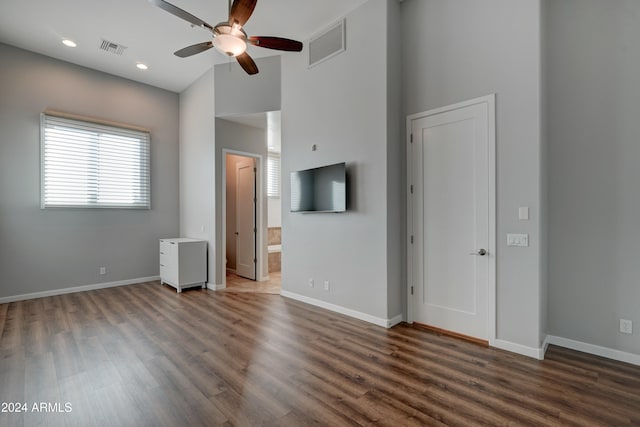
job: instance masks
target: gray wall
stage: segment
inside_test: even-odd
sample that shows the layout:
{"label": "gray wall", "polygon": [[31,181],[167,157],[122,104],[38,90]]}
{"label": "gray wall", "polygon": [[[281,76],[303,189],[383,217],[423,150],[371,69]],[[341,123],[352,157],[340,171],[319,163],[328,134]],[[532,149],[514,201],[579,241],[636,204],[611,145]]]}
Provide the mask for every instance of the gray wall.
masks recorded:
{"label": "gray wall", "polygon": [[540,107],[541,115],[540,180],[541,206],[539,217],[541,238],[540,251],[541,276],[540,293],[540,337],[541,341],[545,340],[549,331],[548,315],[549,299],[549,231],[549,214],[550,210],[549,199],[550,184],[549,179],[549,151],[550,145],[548,127],[548,108],[549,104],[548,87],[547,50],[548,34],[545,30],[546,26],[549,0],[542,0],[540,12],[541,16],[541,30],[540,34],[541,52],[541,103]]}
{"label": "gray wall", "polygon": [[[222,199],[224,192],[222,188],[222,149],[226,148],[262,154],[266,157],[266,133],[260,130],[224,121],[221,126],[221,137],[217,135],[219,123],[216,116],[249,114],[280,109],[280,56],[256,59],[260,74],[249,77],[236,63],[217,65],[180,94],[180,229],[183,236],[208,240],[208,281],[211,286],[222,285],[226,270],[222,252],[225,243],[222,239]],[[242,135],[227,135],[225,130],[248,128],[263,134],[260,149],[256,148],[254,139],[244,140]],[[267,270],[266,261],[263,277]],[[265,201],[265,219],[267,210]]]}
{"label": "gray wall", "polygon": [[[283,176],[282,251],[282,286],[285,291],[320,300],[383,319],[397,315],[397,301],[393,302],[394,313],[389,311],[388,294],[387,200],[388,196],[387,159],[387,57],[384,48],[387,44],[387,0],[371,0],[347,16],[347,51],[312,68],[307,68],[307,53],[284,56],[282,64],[282,172]],[[349,192],[348,212],[341,214],[302,214],[289,212],[290,194],[290,171],[347,161]],[[324,291],[322,284],[326,280],[330,281],[331,292]],[[308,286],[308,278],[315,278],[315,288]],[[317,144],[317,151],[310,150],[313,144]]]}
{"label": "gray wall", "polygon": [[[177,94],[84,68],[0,43],[0,177],[0,270],[2,278],[0,297],[10,296],[77,286],[148,277],[158,275],[158,238],[175,236],[178,232],[178,98]],[[152,210],[40,209],[40,131],[39,114],[47,108],[141,126],[151,129],[151,169]],[[100,266],[107,267],[107,275],[98,274]]]}
{"label": "gray wall", "polygon": [[[540,214],[543,210],[540,185],[541,163],[541,122],[540,5],[538,0],[409,0],[402,2],[404,110],[405,115],[416,113],[493,93],[497,95],[497,338],[533,349],[541,347],[541,284],[542,278]],[[530,248],[507,248],[505,235],[510,232],[530,234]],[[526,222],[517,220],[519,206],[531,207],[531,220]]]}
{"label": "gray wall", "polygon": [[639,169],[640,149],[640,55],[638,51],[640,4],[637,0],[564,0],[548,2],[545,29],[547,33],[548,112],[550,192],[550,254],[549,320],[550,332],[554,335],[633,353],[640,354],[640,336],[634,329],[634,335],[623,335],[618,332],[618,318],[626,318],[640,325],[640,288],[638,281],[640,274],[640,228],[637,221],[640,216]]}
{"label": "gray wall", "polygon": [[386,42],[387,56],[387,195],[387,287],[387,309],[390,317],[405,313],[407,297],[406,284],[406,237],[407,233],[406,220],[406,185],[405,160],[406,147],[405,143],[404,118],[402,114],[402,62],[401,49],[395,48],[401,45],[402,41],[401,34],[397,30],[401,25],[400,4],[395,0],[389,0],[387,4],[387,38]]}
{"label": "gray wall", "polygon": [[215,285],[216,263],[215,249],[216,237],[216,230],[214,192],[214,152],[215,130],[214,95],[214,70],[211,69],[180,94],[180,213],[180,236],[208,240],[208,281],[210,285]]}
{"label": "gray wall", "polygon": [[216,116],[240,115],[280,110],[281,98],[281,56],[276,56],[254,59],[259,69],[259,74],[248,76],[235,61],[229,64],[215,65],[215,108]]}

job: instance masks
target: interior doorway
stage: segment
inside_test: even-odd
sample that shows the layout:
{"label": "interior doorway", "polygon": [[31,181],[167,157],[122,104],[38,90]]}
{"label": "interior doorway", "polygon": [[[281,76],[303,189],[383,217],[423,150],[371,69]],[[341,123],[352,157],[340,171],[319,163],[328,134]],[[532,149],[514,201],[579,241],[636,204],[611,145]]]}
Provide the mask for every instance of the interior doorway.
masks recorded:
{"label": "interior doorway", "polygon": [[494,163],[495,143],[494,133],[495,101],[493,96],[487,96],[408,117],[408,131],[410,138],[408,149],[408,180],[411,187],[408,210],[410,231],[409,261],[410,293],[409,298],[410,320],[450,333],[486,343],[492,340],[495,334],[495,167]]}
{"label": "interior doorway", "polygon": [[[255,146],[256,152],[245,152],[228,149],[223,149],[224,159],[223,185],[227,194],[223,198],[224,208],[223,230],[225,234],[223,258],[226,262],[225,289],[229,291],[279,294],[281,287],[281,208],[280,189],[281,185],[280,154],[280,111],[226,118],[224,119],[264,130],[266,144],[262,148]],[[255,185],[246,184],[253,171],[255,178]],[[241,225],[249,223],[253,219],[254,228]],[[255,256],[250,255],[250,248],[255,248]],[[255,230],[254,234],[247,235],[247,231]],[[253,198],[245,196],[253,194]]]}

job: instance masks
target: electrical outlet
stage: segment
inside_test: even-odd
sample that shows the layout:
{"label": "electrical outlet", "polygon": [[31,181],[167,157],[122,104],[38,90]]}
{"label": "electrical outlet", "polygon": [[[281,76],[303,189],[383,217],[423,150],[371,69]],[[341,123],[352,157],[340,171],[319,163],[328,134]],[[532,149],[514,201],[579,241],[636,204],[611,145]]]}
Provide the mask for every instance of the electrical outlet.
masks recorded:
{"label": "electrical outlet", "polygon": [[511,234],[507,234],[507,246],[518,247],[528,247],[529,245],[529,235],[527,234],[513,234],[509,233]]}
{"label": "electrical outlet", "polygon": [[330,285],[329,281],[325,281],[324,284],[324,289],[325,291],[329,291],[330,289]]}
{"label": "electrical outlet", "polygon": [[309,283],[309,287],[313,288],[314,286],[314,279],[312,278],[310,278],[308,282]]}
{"label": "electrical outlet", "polygon": [[101,275],[105,275],[106,273],[106,267],[100,267],[99,270],[99,274]]}
{"label": "electrical outlet", "polygon": [[632,320],[620,319],[619,331],[624,334],[632,334]]}

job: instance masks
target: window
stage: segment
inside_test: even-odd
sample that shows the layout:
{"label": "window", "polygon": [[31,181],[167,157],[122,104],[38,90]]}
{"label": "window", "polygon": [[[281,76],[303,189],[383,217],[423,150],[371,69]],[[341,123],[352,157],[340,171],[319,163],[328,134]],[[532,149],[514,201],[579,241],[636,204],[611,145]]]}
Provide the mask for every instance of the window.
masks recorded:
{"label": "window", "polygon": [[280,188],[281,170],[280,153],[270,151],[268,154],[267,165],[267,193],[268,197],[275,198],[279,198],[281,194]]}
{"label": "window", "polygon": [[41,208],[119,208],[150,209],[150,136],[148,132],[87,121],[42,112],[41,119]]}

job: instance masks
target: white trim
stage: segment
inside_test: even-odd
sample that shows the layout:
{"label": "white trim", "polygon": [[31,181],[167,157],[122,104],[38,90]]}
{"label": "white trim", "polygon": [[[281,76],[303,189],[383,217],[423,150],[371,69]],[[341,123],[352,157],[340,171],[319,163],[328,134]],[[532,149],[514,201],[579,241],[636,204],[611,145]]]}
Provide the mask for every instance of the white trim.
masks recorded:
{"label": "white trim", "polygon": [[590,354],[618,361],[640,366],[640,355],[609,348],[561,337],[549,335],[546,340],[548,344],[556,345],[562,347]]}
{"label": "white trim", "polygon": [[451,111],[479,104],[486,103],[491,105],[495,105],[495,93],[488,95],[468,100],[463,101],[453,104],[442,107],[436,108],[423,112],[416,113],[408,116],[407,117],[408,122],[418,119]]}
{"label": "white trim", "polygon": [[214,291],[217,291],[226,289],[226,284],[217,284],[207,283],[207,289]]}
{"label": "white trim", "polygon": [[497,253],[497,244],[496,240],[497,230],[497,221],[496,194],[497,188],[496,173],[497,173],[496,154],[496,94],[492,94],[482,98],[487,102],[488,116],[488,143],[489,157],[488,161],[489,177],[489,198],[488,202],[489,214],[488,237],[491,250],[493,255],[490,259],[488,269],[488,279],[489,281],[487,299],[488,297],[488,337],[490,342],[497,340],[497,277],[496,273]]}
{"label": "white trim", "polygon": [[[306,44],[308,46],[307,59],[307,69],[310,69],[346,51],[346,16],[340,20],[328,26],[324,29],[314,35],[310,37]],[[315,62],[311,63],[311,43],[320,38],[328,33],[338,27],[341,27],[342,33],[341,48],[326,56],[320,59]]]}
{"label": "white trim", "polygon": [[388,320],[387,321],[387,328],[391,328],[397,325],[402,322],[403,322],[403,318],[402,314],[400,314]]}
{"label": "white trim", "polygon": [[[488,340],[490,345],[499,348],[497,337],[497,284],[496,273],[497,251],[496,235],[497,231],[496,192],[497,186],[496,173],[496,93],[485,96],[407,116],[406,124],[407,162],[407,246],[407,322],[413,323],[415,316],[411,292],[411,288],[413,281],[413,246],[410,240],[413,230],[413,208],[410,187],[412,183],[413,172],[411,167],[412,163],[412,149],[411,138],[413,121],[426,117],[483,103],[487,103],[488,159],[489,180],[488,197],[489,218],[488,231],[488,248],[489,256],[487,297],[488,301]],[[531,348],[527,348],[527,353],[530,353]]]}
{"label": "white trim", "polygon": [[503,340],[499,339],[495,339],[490,345],[495,348],[526,356],[540,360],[544,360],[544,348],[538,348],[530,347],[508,341]]}
{"label": "white trim", "polygon": [[286,298],[292,299],[338,313],[386,328],[389,328],[401,322],[402,320],[402,315],[398,315],[391,319],[385,319],[373,316],[330,303],[313,298],[287,291],[281,290],[280,295]]}
{"label": "white trim", "polygon": [[544,355],[545,357],[547,351],[550,344],[549,339],[550,341],[550,336],[546,334],[542,344],[542,357],[544,360]]}
{"label": "white trim", "polygon": [[414,312],[414,303],[411,288],[413,285],[413,253],[411,239],[411,235],[413,235],[413,199],[411,191],[413,171],[412,168],[412,146],[411,142],[412,128],[412,120],[409,115],[406,122],[406,168],[407,172],[406,181],[407,208],[406,212],[407,220],[406,251],[407,257],[406,261],[407,275],[406,295],[407,301],[407,319],[408,323],[413,323],[415,317]]}
{"label": "white trim", "polygon": [[102,289],[143,283],[160,280],[160,276],[153,276],[149,277],[139,278],[112,282],[86,285],[46,291],[18,295],[0,298],[0,304],[33,299],[54,296]]}

